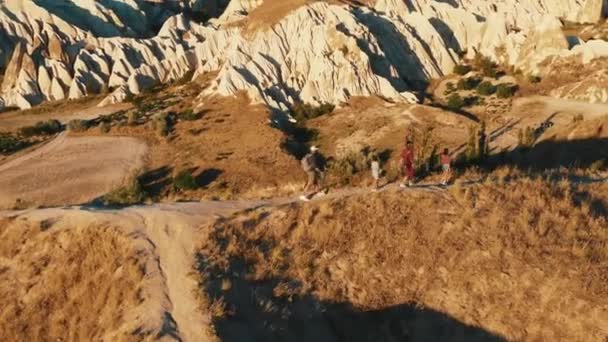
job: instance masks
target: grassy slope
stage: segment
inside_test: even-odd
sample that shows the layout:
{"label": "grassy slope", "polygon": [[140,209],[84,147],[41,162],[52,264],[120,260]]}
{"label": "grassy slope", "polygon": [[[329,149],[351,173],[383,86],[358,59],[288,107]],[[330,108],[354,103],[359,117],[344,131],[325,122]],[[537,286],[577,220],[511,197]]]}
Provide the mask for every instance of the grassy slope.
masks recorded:
{"label": "grassy slope", "polygon": [[[381,338],[432,337],[459,335],[465,340],[492,340],[497,337],[475,337],[489,332],[509,339],[546,340],[602,341],[608,321],[606,290],[608,268],[606,206],[606,185],[576,186],[529,180],[501,186],[491,184],[465,189],[455,187],[451,192],[384,193],[285,207],[269,212],[264,209],[214,224],[207,243],[202,247],[199,265],[208,298],[213,301],[218,336],[228,341],[237,339],[235,331],[247,331],[260,337],[287,336],[296,330],[306,335],[317,328],[325,338],[350,336],[353,340],[377,340]],[[372,319],[361,318],[354,323],[346,318],[370,310],[382,313]],[[435,310],[462,323],[450,325],[443,324],[451,318],[435,319],[423,310]],[[353,324],[375,336],[358,335],[348,329]],[[396,322],[406,330],[385,330],[384,326]],[[332,325],[333,330],[324,335],[323,326]],[[481,331],[469,332],[470,326],[479,327]],[[354,308],[345,311],[343,305]]]}

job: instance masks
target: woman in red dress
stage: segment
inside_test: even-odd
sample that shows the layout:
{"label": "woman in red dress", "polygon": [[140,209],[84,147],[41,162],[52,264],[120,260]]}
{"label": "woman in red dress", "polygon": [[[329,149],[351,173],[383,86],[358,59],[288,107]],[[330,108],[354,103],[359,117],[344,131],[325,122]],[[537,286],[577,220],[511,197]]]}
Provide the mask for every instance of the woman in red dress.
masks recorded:
{"label": "woman in red dress", "polygon": [[400,185],[401,187],[412,186],[415,177],[414,154],[414,150],[412,141],[407,141],[401,155],[402,163],[402,172],[404,176],[402,183]]}

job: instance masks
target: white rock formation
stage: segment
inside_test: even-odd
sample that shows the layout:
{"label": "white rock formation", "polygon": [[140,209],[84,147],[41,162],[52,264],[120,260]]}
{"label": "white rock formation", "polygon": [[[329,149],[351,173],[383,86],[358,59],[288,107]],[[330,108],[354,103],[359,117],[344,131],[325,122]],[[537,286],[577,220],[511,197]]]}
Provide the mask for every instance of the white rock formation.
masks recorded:
{"label": "white rock formation", "polygon": [[[7,67],[0,90],[0,104],[25,108],[46,101],[80,97],[110,91],[103,104],[118,102],[157,84],[171,82],[186,76],[215,71],[218,77],[202,95],[232,95],[245,90],[253,100],[283,111],[296,101],[338,103],[356,95],[375,95],[398,101],[415,101],[414,92],[430,79],[451,72],[461,52],[480,53],[531,73],[540,73],[539,65],[548,58],[577,55],[584,63],[607,53],[602,42],[590,42],[572,47],[561,32],[559,18],[582,22],[595,21],[606,14],[606,0],[508,0],[493,2],[478,0],[436,1],[377,0],[373,8],[338,5],[316,2],[299,8],[280,20],[272,28],[245,35],[238,26],[229,24],[262,4],[263,0],[232,0],[223,15],[206,27],[192,22],[183,15],[167,16],[177,9],[216,11],[226,5],[226,0],[170,0],[150,2],[131,0],[115,0],[110,3],[91,0],[75,0],[65,7],[52,0],[6,0],[0,7],[0,65]],[[155,37],[145,39],[124,37],[148,35],[153,27],[160,27]]]}

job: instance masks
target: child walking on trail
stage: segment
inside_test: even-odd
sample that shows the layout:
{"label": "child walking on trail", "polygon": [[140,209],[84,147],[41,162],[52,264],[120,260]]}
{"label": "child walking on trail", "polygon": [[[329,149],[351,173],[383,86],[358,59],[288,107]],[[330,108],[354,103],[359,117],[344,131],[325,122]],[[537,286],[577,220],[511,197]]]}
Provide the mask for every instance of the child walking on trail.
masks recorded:
{"label": "child walking on trail", "polygon": [[380,165],[379,159],[377,155],[373,153],[371,164],[371,169],[372,177],[374,181],[373,186],[373,191],[377,191],[379,188],[379,181],[381,174],[382,171]]}
{"label": "child walking on trail", "polygon": [[452,172],[451,163],[452,162],[451,157],[447,148],[445,148],[440,156],[440,161],[443,173],[442,172],[441,183],[444,186],[448,184],[452,176]]}

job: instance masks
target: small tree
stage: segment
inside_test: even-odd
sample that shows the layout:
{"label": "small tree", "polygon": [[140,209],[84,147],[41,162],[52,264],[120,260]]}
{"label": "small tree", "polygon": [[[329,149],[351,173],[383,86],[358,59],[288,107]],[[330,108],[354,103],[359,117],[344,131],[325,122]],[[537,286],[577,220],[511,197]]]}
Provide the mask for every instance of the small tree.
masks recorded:
{"label": "small tree", "polygon": [[144,199],[146,195],[137,177],[132,177],[129,181],[127,185],[114,190],[103,197],[103,202],[107,205],[131,205],[141,203]]}
{"label": "small tree", "polygon": [[416,152],[416,169],[422,169],[426,172],[430,171],[433,168],[436,161],[436,155],[437,146],[435,142],[434,131],[434,126],[428,125],[421,129],[420,133],[415,134],[414,142],[417,147]]}
{"label": "small tree", "polygon": [[477,131],[474,126],[470,126],[468,129],[468,138],[465,152],[465,156],[468,163],[473,163],[477,161],[478,153],[477,149],[478,145],[477,136]]}

